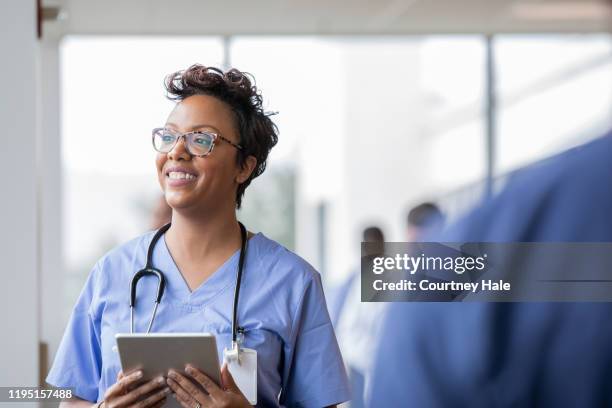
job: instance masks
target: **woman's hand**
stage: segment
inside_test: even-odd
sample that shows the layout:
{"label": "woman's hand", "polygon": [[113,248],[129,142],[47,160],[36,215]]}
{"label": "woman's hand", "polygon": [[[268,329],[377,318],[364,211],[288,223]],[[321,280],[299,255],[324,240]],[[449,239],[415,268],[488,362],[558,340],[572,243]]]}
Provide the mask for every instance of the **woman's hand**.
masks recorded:
{"label": "woman's hand", "polygon": [[140,370],[125,376],[122,371],[118,374],[117,382],[110,387],[105,394],[104,402],[101,406],[104,408],[153,408],[161,407],[165,402],[167,396],[171,391],[167,386],[164,377],[160,376],[147,382],[139,383],[143,374]]}
{"label": "woman's hand", "polygon": [[191,379],[173,370],[169,371],[167,382],[170,387],[174,392],[176,398],[184,408],[207,408],[211,407],[220,408],[239,408],[251,406],[234,381],[225,364],[221,371],[221,378],[224,389],[221,388],[202,372],[198,369],[188,364],[185,371],[192,379],[203,387],[209,393],[207,394],[202,391],[193,383]]}

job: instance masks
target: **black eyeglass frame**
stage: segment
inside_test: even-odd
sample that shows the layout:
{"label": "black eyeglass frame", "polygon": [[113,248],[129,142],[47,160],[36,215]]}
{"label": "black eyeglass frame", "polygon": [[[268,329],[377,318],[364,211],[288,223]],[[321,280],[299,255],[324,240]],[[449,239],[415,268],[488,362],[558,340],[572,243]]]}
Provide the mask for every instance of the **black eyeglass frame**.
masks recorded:
{"label": "black eyeglass frame", "polygon": [[[197,157],[205,157],[211,154],[218,139],[223,140],[239,150],[243,150],[243,147],[224,137],[215,132],[207,131],[194,131],[185,133],[181,133],[164,127],[159,128],[154,128],[152,131],[152,143],[155,150],[161,153],[169,153],[176,145],[181,138],[185,138],[185,148],[190,155]],[[209,150],[203,154],[193,154],[189,147],[192,142],[193,144],[193,138],[197,135],[205,135],[213,137],[211,143]],[[162,151],[157,148],[155,144],[155,140],[156,134],[161,131],[166,131],[176,137],[174,142],[168,151]]]}

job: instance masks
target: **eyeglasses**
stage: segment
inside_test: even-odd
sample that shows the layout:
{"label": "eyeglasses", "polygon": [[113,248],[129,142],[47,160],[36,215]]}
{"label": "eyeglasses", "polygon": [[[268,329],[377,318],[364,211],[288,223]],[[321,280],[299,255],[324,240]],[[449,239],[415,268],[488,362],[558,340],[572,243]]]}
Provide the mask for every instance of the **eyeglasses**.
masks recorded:
{"label": "eyeglasses", "polygon": [[187,152],[192,156],[203,157],[207,156],[212,152],[216,142],[220,139],[228,143],[238,149],[242,151],[242,146],[233,142],[226,138],[213,132],[207,131],[196,131],[185,133],[178,132],[165,128],[155,128],[152,132],[152,140],[155,150],[161,153],[169,153],[177,143],[180,138],[184,138]]}

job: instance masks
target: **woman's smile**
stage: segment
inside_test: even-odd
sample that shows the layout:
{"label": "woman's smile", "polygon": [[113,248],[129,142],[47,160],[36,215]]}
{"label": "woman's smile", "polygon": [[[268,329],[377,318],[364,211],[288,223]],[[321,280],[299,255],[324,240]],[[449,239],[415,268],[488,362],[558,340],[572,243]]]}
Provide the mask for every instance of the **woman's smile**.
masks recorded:
{"label": "woman's smile", "polygon": [[198,175],[195,171],[184,167],[178,166],[172,166],[165,170],[166,185],[172,187],[178,187],[187,185],[193,183],[197,182]]}

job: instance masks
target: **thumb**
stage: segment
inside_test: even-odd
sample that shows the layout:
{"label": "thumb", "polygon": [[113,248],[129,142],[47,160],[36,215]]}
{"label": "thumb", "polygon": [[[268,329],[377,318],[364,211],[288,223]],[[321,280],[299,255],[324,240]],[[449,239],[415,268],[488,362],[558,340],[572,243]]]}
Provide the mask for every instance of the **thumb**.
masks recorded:
{"label": "thumb", "polygon": [[225,363],[222,368],[221,371],[221,378],[223,387],[228,390],[234,393],[241,393],[232,376],[227,365],[227,363]]}

